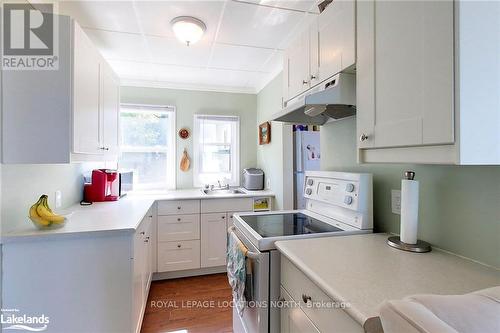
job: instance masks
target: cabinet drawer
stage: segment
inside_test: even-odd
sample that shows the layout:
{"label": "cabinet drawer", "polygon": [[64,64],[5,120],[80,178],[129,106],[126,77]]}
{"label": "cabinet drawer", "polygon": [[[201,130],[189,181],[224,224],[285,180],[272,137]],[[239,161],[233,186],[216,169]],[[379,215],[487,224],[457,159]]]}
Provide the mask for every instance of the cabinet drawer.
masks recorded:
{"label": "cabinet drawer", "polygon": [[204,213],[231,212],[244,212],[253,211],[253,198],[235,198],[233,199],[210,199],[201,201],[201,212]]}
{"label": "cabinet drawer", "polygon": [[161,272],[200,268],[200,240],[190,240],[192,241],[158,242],[158,271]]}
{"label": "cabinet drawer", "polygon": [[195,240],[200,238],[200,214],[188,214],[186,215],[178,215],[158,216],[158,241],[166,241],[189,240]]}
{"label": "cabinet drawer", "polygon": [[158,209],[158,215],[166,215],[187,214],[196,214],[200,212],[200,200],[178,200],[176,201],[159,201],[157,211]]}
{"label": "cabinet drawer", "polygon": [[[300,303],[302,309],[307,316],[321,332],[331,332],[331,328],[335,327],[336,331],[341,332],[364,332],[362,326],[349,316],[346,312],[339,308],[334,307],[333,300],[329,297],[284,256],[281,256],[281,284],[294,300]],[[306,304],[303,300],[303,295],[311,298]],[[315,306],[318,304],[325,304],[325,306]]]}

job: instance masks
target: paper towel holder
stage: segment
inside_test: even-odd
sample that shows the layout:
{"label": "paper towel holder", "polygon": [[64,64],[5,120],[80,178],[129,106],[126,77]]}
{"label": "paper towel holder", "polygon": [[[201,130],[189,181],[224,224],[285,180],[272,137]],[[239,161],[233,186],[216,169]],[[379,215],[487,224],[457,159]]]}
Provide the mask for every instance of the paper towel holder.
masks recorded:
{"label": "paper towel holder", "polygon": [[[431,252],[431,245],[424,241],[417,239],[416,244],[409,244],[402,241],[401,240],[400,236],[392,236],[388,238],[387,243],[388,245],[397,249],[410,252],[420,253]],[[410,180],[414,180],[415,172],[411,171],[405,171],[403,179]]]}
{"label": "paper towel holder", "polygon": [[392,236],[388,238],[387,243],[390,246],[400,250],[418,253],[423,253],[432,251],[431,250],[431,246],[430,244],[426,242],[418,239],[416,244],[408,244],[401,241],[399,236]]}

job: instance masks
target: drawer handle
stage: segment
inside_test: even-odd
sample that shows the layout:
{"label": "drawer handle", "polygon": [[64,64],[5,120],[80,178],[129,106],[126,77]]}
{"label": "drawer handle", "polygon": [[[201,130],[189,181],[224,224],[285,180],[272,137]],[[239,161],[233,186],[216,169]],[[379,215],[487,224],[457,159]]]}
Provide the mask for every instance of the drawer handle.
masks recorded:
{"label": "drawer handle", "polygon": [[180,223],[181,219],[182,218],[177,218],[177,222],[178,220]]}
{"label": "drawer handle", "polygon": [[177,248],[181,248],[181,244],[177,244]]}
{"label": "drawer handle", "polygon": [[369,136],[363,133],[360,137],[359,140],[361,142],[365,141],[370,138],[369,137]]}
{"label": "drawer handle", "polygon": [[308,302],[312,300],[311,296],[305,295],[307,294],[302,294],[302,298],[303,302],[307,304]]}
{"label": "drawer handle", "polygon": [[179,210],[182,208],[179,206],[176,208]]}
{"label": "drawer handle", "polygon": [[152,218],[153,218],[153,215],[151,215],[147,217]]}
{"label": "drawer handle", "polygon": [[222,219],[225,219],[225,216],[222,216]]}

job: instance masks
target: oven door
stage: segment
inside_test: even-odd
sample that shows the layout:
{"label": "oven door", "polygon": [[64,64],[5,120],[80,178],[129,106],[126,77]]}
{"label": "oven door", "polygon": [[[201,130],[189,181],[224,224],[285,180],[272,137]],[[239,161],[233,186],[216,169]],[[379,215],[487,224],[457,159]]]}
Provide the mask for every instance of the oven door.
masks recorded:
{"label": "oven door", "polygon": [[233,306],[233,329],[234,333],[268,333],[268,329],[269,319],[269,252],[260,252],[241,232],[241,231],[233,226],[230,230],[245,246],[248,250],[247,260],[250,260],[252,267],[252,276],[247,275],[247,279],[251,277],[251,281],[246,281],[246,285],[251,284],[253,288],[250,299],[247,298],[247,304],[244,309],[242,315],[240,316],[235,306]]}

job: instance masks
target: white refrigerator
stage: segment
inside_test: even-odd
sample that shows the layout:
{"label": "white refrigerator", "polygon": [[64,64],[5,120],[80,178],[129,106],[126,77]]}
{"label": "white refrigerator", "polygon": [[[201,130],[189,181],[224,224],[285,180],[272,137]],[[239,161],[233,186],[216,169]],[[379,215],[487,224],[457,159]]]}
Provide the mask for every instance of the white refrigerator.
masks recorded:
{"label": "white refrigerator", "polygon": [[296,131],[294,134],[294,209],[305,209],[305,199],[303,195],[304,181],[304,172],[309,171],[320,170],[320,159],[321,155],[320,150],[320,131]]}

